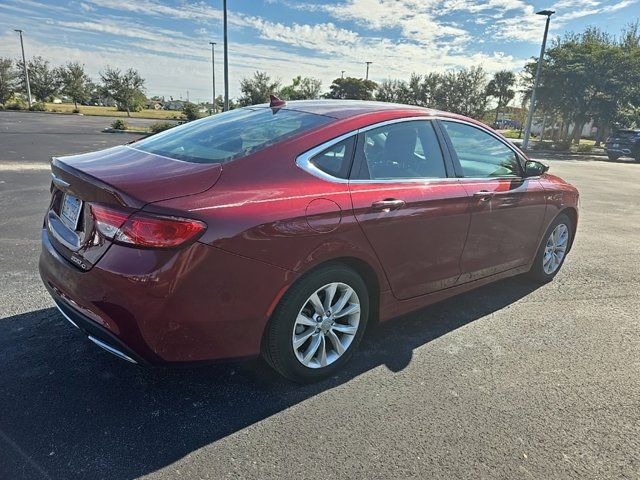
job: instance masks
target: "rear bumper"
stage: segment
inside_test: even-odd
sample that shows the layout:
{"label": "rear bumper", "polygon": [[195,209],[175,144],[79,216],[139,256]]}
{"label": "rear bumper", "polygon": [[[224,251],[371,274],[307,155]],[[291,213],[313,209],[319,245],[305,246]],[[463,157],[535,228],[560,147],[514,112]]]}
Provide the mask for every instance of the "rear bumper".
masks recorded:
{"label": "rear bumper", "polygon": [[49,287],[49,291],[54,300],[58,309],[64,317],[73,325],[87,335],[87,338],[100,347],[118,357],[133,364],[148,364],[148,362],[126,345],[117,337],[111,333],[111,332],[85,316],[63,300]]}
{"label": "rear bumper", "polygon": [[160,364],[171,362],[191,362],[259,356],[263,331],[275,304],[297,275],[287,270],[243,257],[197,242],[187,248],[176,250],[136,249],[113,244],[91,271],[81,271],[60,255],[49,241],[47,230],[42,230],[42,251],[39,264],[41,278],[63,314],[102,347],[119,356],[117,351],[137,363]]}

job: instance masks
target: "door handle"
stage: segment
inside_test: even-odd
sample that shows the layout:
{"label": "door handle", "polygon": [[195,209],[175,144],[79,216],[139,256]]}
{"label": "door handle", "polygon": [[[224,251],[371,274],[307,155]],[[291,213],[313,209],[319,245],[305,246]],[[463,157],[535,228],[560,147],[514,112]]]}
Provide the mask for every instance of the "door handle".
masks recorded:
{"label": "door handle", "polygon": [[489,201],[494,197],[495,193],[486,190],[483,190],[473,193],[473,197],[478,199],[483,202],[485,202]]}
{"label": "door handle", "polygon": [[398,199],[383,199],[385,200],[376,201],[372,203],[372,208],[379,210],[384,210],[382,211],[388,212],[392,210],[398,209],[404,206],[406,203],[405,201]]}

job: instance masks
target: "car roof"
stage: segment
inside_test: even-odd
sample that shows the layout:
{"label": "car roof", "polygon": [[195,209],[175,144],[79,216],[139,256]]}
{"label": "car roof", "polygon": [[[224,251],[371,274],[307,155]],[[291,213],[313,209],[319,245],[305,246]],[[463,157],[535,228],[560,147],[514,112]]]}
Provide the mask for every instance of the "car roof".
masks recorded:
{"label": "car roof", "polygon": [[[430,115],[441,114],[450,115],[439,111],[417,106],[385,102],[354,100],[339,100],[324,99],[320,100],[310,100],[288,101],[282,108],[320,115],[329,116],[338,119],[343,119],[369,113],[398,110],[399,111],[416,111],[416,114],[423,115]],[[268,104],[263,104],[259,106],[268,106]]]}

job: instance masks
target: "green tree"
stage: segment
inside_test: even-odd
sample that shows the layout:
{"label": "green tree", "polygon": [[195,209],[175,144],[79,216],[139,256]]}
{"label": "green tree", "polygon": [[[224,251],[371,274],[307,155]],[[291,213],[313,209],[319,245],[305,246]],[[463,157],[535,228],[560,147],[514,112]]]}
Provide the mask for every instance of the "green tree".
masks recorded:
{"label": "green tree", "polygon": [[405,81],[388,79],[381,82],[378,87],[375,97],[377,101],[397,103],[402,103],[408,88]]}
{"label": "green tree", "polygon": [[84,71],[84,66],[78,62],[71,62],[60,68],[58,73],[61,79],[62,87],[62,93],[68,96],[74,103],[75,108],[78,109],[78,103],[86,100],[90,97],[92,85],[90,79]]}
{"label": "green tree", "polygon": [[401,80],[385,80],[378,88],[376,100],[415,105],[449,111],[481,119],[486,109],[487,98],[485,93],[486,81],[486,74],[480,67],[469,69],[464,69],[454,72],[449,72],[444,74],[432,73],[425,75],[412,74],[408,82]]}
{"label": "green tree", "polygon": [[0,104],[4,105],[13,95],[18,88],[18,74],[14,68],[13,61],[8,58],[0,58]]}
{"label": "green tree", "polygon": [[372,100],[374,91],[378,88],[377,82],[360,78],[347,77],[345,78],[336,78],[331,84],[329,93],[328,93],[325,98],[338,99]]}
{"label": "green tree", "polygon": [[117,103],[119,110],[126,111],[129,118],[132,110],[137,111],[141,109],[145,101],[145,81],[136,70],[130,69],[123,73],[118,69],[108,67],[100,75],[102,82],[102,90],[104,94],[112,98]]}
{"label": "green tree", "polygon": [[[60,91],[61,81],[57,69],[51,67],[49,61],[40,56],[36,56],[27,62],[27,68],[29,77],[30,89],[33,96],[37,101],[46,102]],[[18,64],[20,80],[22,85],[26,85],[26,80],[24,77],[24,71],[23,62],[19,60]],[[26,91],[26,87],[23,87]]]}
{"label": "green tree", "polygon": [[473,67],[469,69],[462,69],[456,72],[448,72],[442,75],[440,79],[440,84],[434,89],[431,101],[431,106],[438,109],[459,114],[478,119],[482,118],[486,112],[487,98],[485,93],[486,87],[486,74],[481,67]]}
{"label": "green tree", "polygon": [[196,120],[200,118],[199,106],[195,104],[190,102],[186,102],[182,110],[183,115],[188,122]]}
{"label": "green tree", "polygon": [[506,70],[502,70],[495,73],[493,77],[487,85],[486,91],[486,95],[495,98],[497,102],[494,123],[497,123],[499,114],[502,110],[515,96],[515,92],[514,88],[516,83],[516,77],[514,73]]}
{"label": "green tree", "polygon": [[279,80],[273,80],[268,76],[266,72],[256,71],[252,78],[243,78],[240,83],[241,95],[238,100],[240,106],[245,106],[258,104],[268,102],[271,94],[278,95],[281,84]]}
{"label": "green tree", "polygon": [[[545,54],[537,96],[536,112],[551,118],[561,125],[554,139],[579,143],[584,124],[593,119],[598,126],[598,141],[616,123],[622,120],[627,124],[634,116],[626,116],[624,112],[632,112],[640,106],[640,38],[638,22],[628,26],[619,39],[593,27],[579,34],[569,33],[555,41]],[[536,62],[532,61],[525,66],[524,82],[526,87],[525,93],[528,97],[531,92]]]}
{"label": "green tree", "polygon": [[286,100],[298,100],[315,99],[320,97],[320,94],[322,83],[319,79],[308,77],[297,76],[292,80],[292,84],[282,87],[279,93],[282,98]]}

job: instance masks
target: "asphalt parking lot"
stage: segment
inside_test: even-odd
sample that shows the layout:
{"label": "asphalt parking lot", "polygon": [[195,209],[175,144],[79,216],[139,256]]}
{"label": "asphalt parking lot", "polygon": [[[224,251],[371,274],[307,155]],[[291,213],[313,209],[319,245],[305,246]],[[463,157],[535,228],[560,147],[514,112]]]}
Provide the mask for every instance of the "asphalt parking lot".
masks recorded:
{"label": "asphalt parking lot", "polygon": [[0,299],[0,479],[261,478],[443,478],[640,478],[640,186],[640,164],[624,161],[608,162],[599,157],[547,156],[552,172],[575,184],[581,191],[581,218],[576,242],[562,271],[552,283],[539,287],[519,278],[499,282],[387,323],[368,336],[347,372],[322,383],[303,387],[283,382],[258,361],[193,368],[143,369],[123,363],[89,343],[56,312],[37,275],[40,227],[49,196],[48,160],[51,155],[92,150],[125,142],[135,136],[99,133],[112,120],[103,118],[0,112]]}

